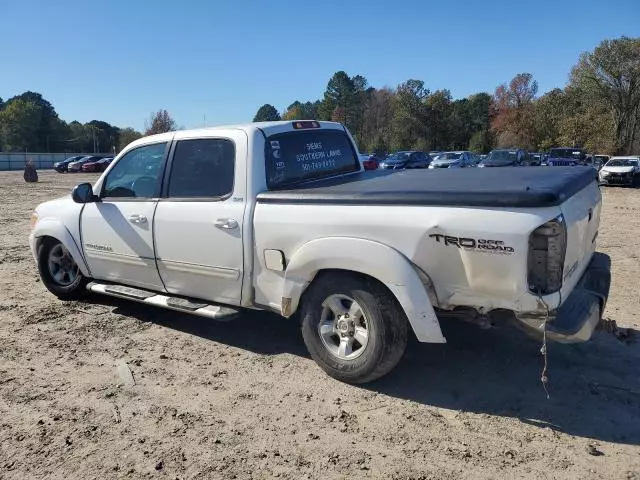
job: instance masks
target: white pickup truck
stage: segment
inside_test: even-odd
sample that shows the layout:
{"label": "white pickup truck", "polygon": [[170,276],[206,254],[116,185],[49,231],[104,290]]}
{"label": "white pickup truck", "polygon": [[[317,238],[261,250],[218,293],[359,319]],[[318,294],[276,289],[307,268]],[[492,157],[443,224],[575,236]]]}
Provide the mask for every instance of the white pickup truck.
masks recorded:
{"label": "white pickup truck", "polygon": [[43,203],[33,213],[30,245],[44,285],[61,299],[76,299],[91,291],[221,320],[247,309],[267,310],[301,320],[303,338],[312,357],[329,375],[346,382],[369,382],[389,372],[402,357],[411,329],[420,342],[445,343],[439,321],[456,314],[481,323],[509,319],[550,339],[566,342],[587,341],[601,318],[610,287],[610,262],[607,256],[595,252],[601,208],[601,195],[593,168],[552,168],[452,169],[363,172],[352,136],[342,125],[330,122],[298,121],[261,123],[166,133],[137,140],[124,149],[94,185],[86,183],[76,186],[71,196]]}

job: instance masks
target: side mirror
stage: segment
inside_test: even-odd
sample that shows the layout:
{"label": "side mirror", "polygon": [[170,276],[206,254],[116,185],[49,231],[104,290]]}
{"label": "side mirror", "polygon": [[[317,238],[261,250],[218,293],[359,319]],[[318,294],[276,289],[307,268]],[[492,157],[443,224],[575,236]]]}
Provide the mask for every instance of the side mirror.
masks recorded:
{"label": "side mirror", "polygon": [[93,194],[92,185],[89,183],[83,183],[78,185],[73,189],[72,194],[72,198],[74,202],[83,204],[97,201],[99,199]]}

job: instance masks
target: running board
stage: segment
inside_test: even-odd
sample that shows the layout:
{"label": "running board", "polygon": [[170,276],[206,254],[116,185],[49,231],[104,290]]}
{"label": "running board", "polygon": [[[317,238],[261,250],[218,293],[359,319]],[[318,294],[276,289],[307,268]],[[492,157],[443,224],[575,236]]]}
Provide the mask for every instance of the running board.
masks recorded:
{"label": "running board", "polygon": [[240,314],[240,311],[231,307],[209,304],[203,301],[193,300],[165,295],[154,292],[127,286],[110,284],[103,284],[95,282],[91,282],[86,286],[89,291],[148,304],[167,309],[184,312],[213,319],[219,321],[228,321]]}

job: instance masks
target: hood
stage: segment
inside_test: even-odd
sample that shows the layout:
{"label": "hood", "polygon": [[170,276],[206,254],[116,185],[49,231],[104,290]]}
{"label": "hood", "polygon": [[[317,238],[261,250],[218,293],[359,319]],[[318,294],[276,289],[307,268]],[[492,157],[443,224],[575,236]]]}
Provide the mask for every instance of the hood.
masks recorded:
{"label": "hood", "polygon": [[502,167],[513,166],[515,162],[504,162],[484,161],[478,166],[487,167]]}
{"label": "hood", "polygon": [[437,160],[433,160],[432,163],[434,165],[449,165],[453,163],[457,163],[460,162],[460,159],[435,159]]}
{"label": "hood", "polygon": [[601,170],[602,172],[619,173],[629,173],[634,171],[634,167],[632,166],[604,166]]}
{"label": "hood", "polygon": [[389,160],[386,159],[381,162],[380,163],[388,165],[396,165],[403,164],[407,162],[407,160],[399,160],[395,159]]}
{"label": "hood", "polygon": [[49,217],[58,218],[60,217],[61,212],[66,212],[70,210],[80,210],[76,207],[81,207],[81,204],[76,204],[72,199],[70,193],[68,195],[47,201],[40,204],[35,208],[35,212],[38,214],[40,221],[45,218]]}
{"label": "hood", "polygon": [[560,162],[575,163],[579,163],[579,159],[563,157],[557,157],[549,156],[546,161]]}
{"label": "hood", "polygon": [[78,219],[81,211],[84,205],[73,201],[70,194],[42,203],[35,208],[38,218],[38,225],[42,222],[57,222],[67,226],[72,230],[78,227]]}
{"label": "hood", "polygon": [[69,202],[74,203],[71,197],[70,192],[69,194],[44,202],[38,205],[36,209],[39,213],[56,211],[57,209],[69,204]]}

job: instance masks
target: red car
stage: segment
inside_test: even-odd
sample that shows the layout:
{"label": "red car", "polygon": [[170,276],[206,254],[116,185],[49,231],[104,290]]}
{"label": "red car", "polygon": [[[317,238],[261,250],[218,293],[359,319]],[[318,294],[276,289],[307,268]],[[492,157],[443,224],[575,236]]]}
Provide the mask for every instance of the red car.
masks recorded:
{"label": "red car", "polygon": [[374,170],[378,169],[379,165],[379,159],[378,159],[373,155],[371,155],[361,154],[360,157],[364,170]]}
{"label": "red car", "polygon": [[113,159],[112,157],[107,157],[96,161],[83,164],[81,167],[82,172],[102,172],[106,169]]}

